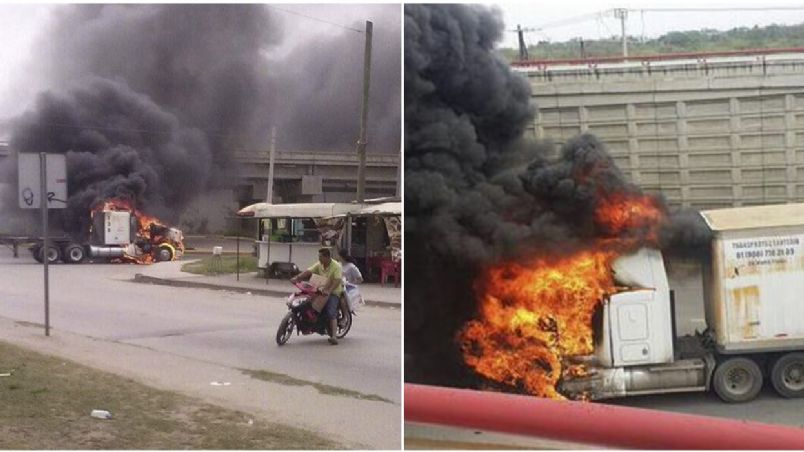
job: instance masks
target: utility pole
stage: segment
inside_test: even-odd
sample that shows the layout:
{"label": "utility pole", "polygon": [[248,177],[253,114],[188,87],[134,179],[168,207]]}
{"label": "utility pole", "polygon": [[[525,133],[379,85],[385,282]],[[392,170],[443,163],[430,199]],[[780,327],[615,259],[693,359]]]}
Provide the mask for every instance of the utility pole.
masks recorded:
{"label": "utility pole", "polygon": [[362,203],[365,199],[365,174],[366,158],[368,106],[370,79],[372,38],[373,25],[371,21],[366,21],[365,38],[364,68],[363,81],[363,91],[362,106],[360,128],[360,134],[357,144],[357,152],[359,160],[357,188],[357,202]]}
{"label": "utility pole", "polygon": [[585,46],[584,41],[582,37],[580,37],[580,55],[581,59],[586,59]]}
{"label": "utility pole", "polygon": [[275,156],[276,136],[276,127],[272,125],[271,130],[270,146],[269,155],[269,169],[267,186],[266,203],[272,204],[272,199],[274,175],[274,160]]}
{"label": "utility pole", "polygon": [[519,46],[519,57],[520,61],[526,61],[529,59],[527,46],[525,45],[524,36],[524,32],[520,25],[517,25],[517,30]]}
{"label": "utility pole", "polygon": [[626,30],[626,26],[625,22],[628,14],[628,9],[618,8],[614,10],[614,16],[621,20],[621,32],[623,55],[624,59],[628,57],[627,41]]}

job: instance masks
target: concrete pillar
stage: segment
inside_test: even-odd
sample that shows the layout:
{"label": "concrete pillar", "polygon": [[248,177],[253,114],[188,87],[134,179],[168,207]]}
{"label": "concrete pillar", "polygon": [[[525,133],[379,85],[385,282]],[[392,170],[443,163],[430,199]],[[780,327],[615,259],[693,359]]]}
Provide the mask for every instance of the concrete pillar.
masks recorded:
{"label": "concrete pillar", "polygon": [[689,168],[689,160],[688,156],[689,150],[686,103],[683,101],[676,101],[676,107],[677,121],[676,125],[677,135],[677,141],[679,156],[679,173],[681,188],[681,202],[683,207],[689,207],[691,204]]}
{"label": "concrete pillar", "polygon": [[743,190],[741,178],[741,154],[740,150],[741,146],[741,135],[740,106],[739,99],[732,97],[729,100],[730,140],[732,167],[732,187],[733,205],[738,206],[743,205]]}
{"label": "concrete pillar", "polygon": [[[533,124],[535,137],[537,140],[541,140],[545,139],[544,129],[542,123],[542,112],[540,107],[541,103],[535,100],[534,101],[536,108],[536,113],[533,119]],[[535,98],[535,94],[533,97]]]}
{"label": "concrete pillar", "polygon": [[797,179],[796,154],[795,96],[793,94],[787,94],[784,99],[785,111],[784,123],[785,131],[785,152],[786,174],[786,202],[796,202],[796,185]]}
{"label": "concrete pillar", "polygon": [[579,105],[578,109],[579,119],[580,133],[584,133],[588,132],[589,128],[588,122],[589,118],[588,117],[589,115],[587,107],[583,105]]}
{"label": "concrete pillar", "polygon": [[639,145],[637,136],[636,113],[636,108],[634,104],[629,103],[625,105],[628,146],[630,171],[632,179],[632,182],[638,185],[642,182],[639,158]]}

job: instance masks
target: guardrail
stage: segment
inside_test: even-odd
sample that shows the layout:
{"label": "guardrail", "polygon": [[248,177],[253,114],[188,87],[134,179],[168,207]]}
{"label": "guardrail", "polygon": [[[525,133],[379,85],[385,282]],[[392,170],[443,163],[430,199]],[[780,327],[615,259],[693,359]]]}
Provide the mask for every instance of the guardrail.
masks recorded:
{"label": "guardrail", "polygon": [[568,442],[620,448],[653,449],[804,449],[804,429],[752,422],[593,403],[551,400],[527,396],[411,384],[405,384],[404,412],[405,422],[432,424],[529,436]]}
{"label": "guardrail", "polygon": [[660,62],[683,59],[703,61],[720,58],[751,57],[786,54],[804,54],[804,47],[787,47],[783,48],[767,48],[724,51],[694,52],[684,52],[642,55],[618,56],[609,56],[578,58],[550,59],[529,60],[511,61],[511,67],[541,67],[565,65],[595,65],[599,64],[635,62],[639,63]]}

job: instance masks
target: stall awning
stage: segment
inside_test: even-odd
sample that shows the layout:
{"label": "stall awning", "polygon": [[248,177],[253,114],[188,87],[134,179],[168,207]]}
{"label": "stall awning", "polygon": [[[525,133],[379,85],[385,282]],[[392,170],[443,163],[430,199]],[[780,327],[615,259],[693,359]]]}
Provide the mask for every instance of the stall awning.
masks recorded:
{"label": "stall awning", "polygon": [[379,215],[402,215],[402,202],[385,202],[377,204],[337,203],[311,203],[279,204],[257,203],[243,208],[236,214],[241,217],[264,218],[327,218],[343,216],[350,214],[354,216]]}

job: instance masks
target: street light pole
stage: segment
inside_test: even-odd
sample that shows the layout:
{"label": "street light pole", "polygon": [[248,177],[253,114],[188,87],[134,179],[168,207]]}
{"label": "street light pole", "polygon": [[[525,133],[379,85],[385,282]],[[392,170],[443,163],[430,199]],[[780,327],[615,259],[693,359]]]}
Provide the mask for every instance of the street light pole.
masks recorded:
{"label": "street light pole", "polygon": [[372,40],[373,25],[371,21],[366,21],[365,38],[364,65],[362,106],[360,128],[360,134],[357,144],[357,152],[359,160],[357,188],[357,202],[362,203],[365,199],[365,181],[367,121],[368,117],[368,106],[370,79]]}
{"label": "street light pole", "polygon": [[268,204],[272,204],[273,194],[274,168],[275,147],[276,143],[276,127],[272,125],[271,130],[270,144],[269,157],[269,169],[267,185],[266,202]]}

